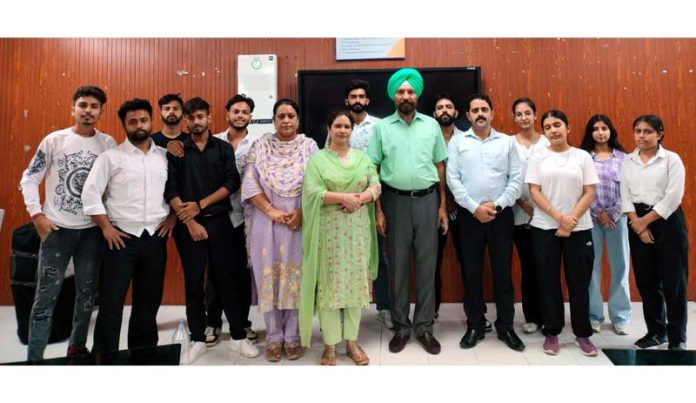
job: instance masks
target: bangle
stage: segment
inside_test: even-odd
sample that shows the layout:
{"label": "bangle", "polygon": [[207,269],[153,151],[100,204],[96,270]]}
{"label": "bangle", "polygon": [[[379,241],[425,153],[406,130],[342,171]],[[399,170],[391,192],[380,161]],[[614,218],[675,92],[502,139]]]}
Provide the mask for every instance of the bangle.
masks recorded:
{"label": "bangle", "polygon": [[202,206],[201,208],[200,200],[198,200],[197,199],[196,204],[200,211],[202,211]]}
{"label": "bangle", "polygon": [[40,216],[44,216],[46,215],[42,212],[38,212],[40,213],[37,213],[31,216],[30,219],[32,219],[32,220]]}
{"label": "bangle", "polygon": [[267,213],[272,206],[272,203],[269,202],[267,206],[265,207],[264,212]]}

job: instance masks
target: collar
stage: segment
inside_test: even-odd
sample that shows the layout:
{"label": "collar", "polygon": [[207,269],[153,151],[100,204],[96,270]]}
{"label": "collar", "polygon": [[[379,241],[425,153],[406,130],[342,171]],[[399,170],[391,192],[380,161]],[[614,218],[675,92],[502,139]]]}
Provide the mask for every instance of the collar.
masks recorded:
{"label": "collar", "polygon": [[[408,125],[398,112],[399,111],[395,111],[393,114],[386,118],[390,124],[391,123],[401,122]],[[411,123],[415,122],[417,120],[423,120],[423,116],[420,112],[416,111],[413,119]]]}
{"label": "collar", "polygon": [[[198,148],[192,139],[193,135],[190,135],[187,139],[183,141],[183,145],[185,149],[191,149],[198,150]],[[214,137],[212,133],[208,129],[208,138],[206,144],[204,148],[205,149],[209,148],[213,146],[213,142],[212,138]]]}
{"label": "collar", "polygon": [[499,133],[495,129],[491,127],[491,131],[488,137],[484,140],[483,140],[474,133],[472,128],[470,128],[466,131],[462,133],[467,137],[471,137],[474,138],[479,141],[488,141],[499,138],[503,137],[503,134]]}
{"label": "collar", "polygon": [[[131,142],[127,137],[122,144],[121,142],[121,144],[122,150],[127,153],[133,154],[137,153],[141,153],[142,155],[142,151],[134,145]],[[145,154],[149,154],[153,152],[154,152],[156,145],[155,147],[154,141],[151,140],[149,149],[145,152]]]}
{"label": "collar", "polygon": [[[658,149],[656,155],[649,160],[645,165],[648,165],[660,158],[667,158],[667,151],[660,145],[658,145]],[[637,147],[628,155],[629,159],[643,166],[643,164],[640,158],[639,153],[640,149]]]}

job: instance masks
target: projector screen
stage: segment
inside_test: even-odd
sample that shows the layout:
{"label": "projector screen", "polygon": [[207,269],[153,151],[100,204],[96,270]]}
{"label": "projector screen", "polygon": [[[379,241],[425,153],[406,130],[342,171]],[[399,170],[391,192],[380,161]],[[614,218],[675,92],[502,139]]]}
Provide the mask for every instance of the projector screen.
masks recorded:
{"label": "projector screen", "polygon": [[[338,109],[346,109],[344,102],[344,91],[349,81],[359,78],[370,83],[370,103],[366,111],[371,115],[382,118],[395,112],[394,102],[388,97],[386,88],[389,78],[398,69],[357,69],[355,70],[298,70],[298,102],[301,114],[300,123],[301,132],[316,140],[320,148],[323,148],[327,134],[326,121],[331,112]],[[480,91],[481,85],[481,67],[453,67],[451,68],[417,68],[424,80],[424,90],[419,100],[418,111],[432,117],[434,97],[438,92],[447,92],[452,96],[456,107],[460,113],[455,125],[464,131],[470,126],[464,114],[464,102],[467,96]]]}

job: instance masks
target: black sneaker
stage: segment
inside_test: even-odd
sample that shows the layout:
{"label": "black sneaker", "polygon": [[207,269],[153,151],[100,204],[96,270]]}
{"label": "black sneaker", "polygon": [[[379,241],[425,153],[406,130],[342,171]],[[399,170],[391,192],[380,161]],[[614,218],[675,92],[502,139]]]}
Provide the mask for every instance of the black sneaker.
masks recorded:
{"label": "black sneaker", "polygon": [[686,350],[686,343],[682,342],[670,342],[668,345],[668,350],[671,350],[682,351]]}
{"label": "black sneaker", "polygon": [[221,328],[211,327],[212,326],[207,326],[205,330],[205,341],[206,347],[212,347],[216,345],[219,341],[219,335],[221,331]]}
{"label": "black sneaker", "polygon": [[660,336],[647,334],[636,341],[634,344],[637,348],[642,349],[646,349],[655,348],[664,345],[668,341],[666,336]]}

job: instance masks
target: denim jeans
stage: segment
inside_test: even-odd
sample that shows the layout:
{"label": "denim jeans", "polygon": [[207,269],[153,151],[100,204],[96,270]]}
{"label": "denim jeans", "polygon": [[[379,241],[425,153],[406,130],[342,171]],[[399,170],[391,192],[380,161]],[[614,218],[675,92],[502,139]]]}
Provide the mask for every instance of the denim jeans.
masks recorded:
{"label": "denim jeans", "polygon": [[629,246],[627,220],[626,216],[622,216],[616,223],[616,228],[612,230],[603,227],[599,222],[593,221],[592,236],[595,254],[592,276],[589,288],[590,302],[589,316],[591,321],[604,322],[603,299],[601,291],[602,261],[603,248],[605,241],[609,260],[611,277],[608,305],[609,318],[612,324],[629,324],[631,319],[631,308],[628,276],[629,270]]}
{"label": "denim jeans", "polygon": [[71,257],[74,261],[76,294],[72,330],[68,346],[82,346],[86,345],[89,324],[96,292],[97,279],[103,247],[103,238],[98,226],[84,229],[73,229],[61,228],[50,233],[46,240],[42,242],[39,254],[36,292],[30,316],[28,348],[28,360],[42,360],[50,333],[54,308],[62,286],[66,269]]}

